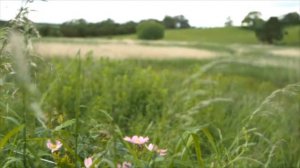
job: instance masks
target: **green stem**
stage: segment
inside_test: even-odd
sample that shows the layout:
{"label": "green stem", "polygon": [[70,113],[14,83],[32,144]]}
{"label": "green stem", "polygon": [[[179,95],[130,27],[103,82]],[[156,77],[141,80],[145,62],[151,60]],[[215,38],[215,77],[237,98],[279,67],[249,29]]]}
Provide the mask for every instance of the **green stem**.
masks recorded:
{"label": "green stem", "polygon": [[27,164],[26,156],[27,142],[27,136],[26,138],[27,130],[27,114],[26,101],[27,97],[26,92],[27,91],[23,90],[23,122],[24,126],[23,135],[23,142],[24,140],[23,145],[23,164],[25,168],[28,166],[26,166]]}
{"label": "green stem", "polygon": [[80,52],[78,52],[78,67],[77,72],[76,93],[75,115],[76,119],[75,128],[75,158],[76,162],[75,163],[76,167],[81,167],[77,164],[78,156],[78,139],[79,127],[79,123],[80,107],[80,101],[81,85],[81,67]]}

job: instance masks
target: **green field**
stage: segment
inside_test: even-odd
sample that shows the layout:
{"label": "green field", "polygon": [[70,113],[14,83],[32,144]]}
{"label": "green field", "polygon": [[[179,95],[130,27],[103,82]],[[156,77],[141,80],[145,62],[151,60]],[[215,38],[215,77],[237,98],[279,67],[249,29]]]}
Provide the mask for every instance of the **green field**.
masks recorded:
{"label": "green field", "polygon": [[[231,27],[227,28],[214,28],[188,29],[170,30],[166,30],[164,40],[179,41],[183,41],[198,42],[207,43],[230,44],[236,44],[234,43],[243,44],[258,44],[260,43],[255,36],[255,33],[252,31],[236,27]],[[300,46],[300,26],[293,26],[285,29],[288,34],[284,38],[279,44],[284,45],[291,45]],[[136,35],[127,35],[123,36],[117,36],[117,38],[129,38],[136,39]]]}

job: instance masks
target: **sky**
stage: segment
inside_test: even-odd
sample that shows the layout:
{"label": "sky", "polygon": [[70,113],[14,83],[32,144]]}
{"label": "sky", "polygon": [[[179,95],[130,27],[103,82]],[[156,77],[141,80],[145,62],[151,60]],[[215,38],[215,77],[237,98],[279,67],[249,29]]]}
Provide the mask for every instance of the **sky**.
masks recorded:
{"label": "sky", "polygon": [[[93,0],[46,0],[48,1],[35,0],[34,2],[26,5],[34,11],[29,14],[29,19],[35,22],[50,23],[61,23],[75,19],[82,18],[89,22],[99,22],[109,18],[118,23],[124,23],[131,20],[137,22],[146,19],[156,19],[161,20],[167,15],[172,16],[183,15],[188,19],[191,26],[198,27],[222,27],[229,16],[232,20],[234,26],[239,26],[244,17],[251,11],[258,11],[262,13],[262,18],[265,20],[272,16],[281,16],[290,12],[300,12],[300,0],[229,0],[176,0]],[[22,5],[24,6],[24,0],[0,0],[0,20],[10,20],[17,14],[18,10]]]}

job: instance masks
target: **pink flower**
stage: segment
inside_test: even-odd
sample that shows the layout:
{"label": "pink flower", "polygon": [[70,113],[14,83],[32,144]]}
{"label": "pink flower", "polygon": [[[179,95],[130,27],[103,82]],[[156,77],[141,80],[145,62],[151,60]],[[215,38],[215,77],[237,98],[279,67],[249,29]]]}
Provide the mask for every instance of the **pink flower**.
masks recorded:
{"label": "pink flower", "polygon": [[167,155],[167,149],[160,149],[155,145],[151,143],[149,145],[145,145],[146,147],[149,151],[153,151],[157,152],[160,156],[164,156]]}
{"label": "pink flower", "polygon": [[133,165],[129,162],[123,162],[121,166],[121,164],[117,164],[117,168],[131,168],[132,166]]}
{"label": "pink flower", "polygon": [[148,137],[136,136],[136,135],[131,138],[126,136],[124,139],[124,140],[129,142],[135,144],[141,145],[148,142],[149,140],[149,138]]}
{"label": "pink flower", "polygon": [[163,156],[167,155],[167,149],[158,149],[156,152],[161,156]]}
{"label": "pink flower", "polygon": [[62,147],[63,144],[58,140],[57,139],[55,144],[53,144],[50,139],[49,141],[48,139],[47,144],[48,149],[50,149],[52,153],[58,150]]}
{"label": "pink flower", "polygon": [[85,167],[87,168],[91,167],[92,163],[93,165],[92,157],[88,157],[90,158],[85,158],[84,163]]}
{"label": "pink flower", "polygon": [[151,142],[149,145],[145,145],[148,150],[151,151],[156,151],[158,149],[156,145],[153,145]]}

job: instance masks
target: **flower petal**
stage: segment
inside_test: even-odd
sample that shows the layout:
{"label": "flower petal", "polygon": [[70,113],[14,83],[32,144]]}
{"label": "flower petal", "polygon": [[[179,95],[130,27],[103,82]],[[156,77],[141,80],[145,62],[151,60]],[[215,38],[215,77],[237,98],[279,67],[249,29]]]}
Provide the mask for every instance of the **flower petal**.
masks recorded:
{"label": "flower petal", "polygon": [[92,159],[90,156],[88,159],[87,157],[84,161],[84,164],[86,168],[89,168],[93,163]]}

